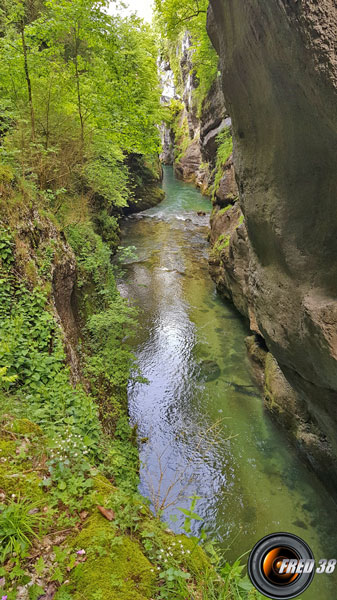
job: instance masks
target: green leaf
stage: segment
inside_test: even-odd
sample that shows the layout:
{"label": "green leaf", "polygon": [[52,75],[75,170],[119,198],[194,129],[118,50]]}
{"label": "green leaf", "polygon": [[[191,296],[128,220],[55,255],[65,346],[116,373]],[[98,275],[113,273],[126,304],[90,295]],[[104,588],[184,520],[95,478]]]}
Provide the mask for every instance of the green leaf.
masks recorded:
{"label": "green leaf", "polygon": [[61,569],[58,567],[57,567],[54,572],[52,576],[51,581],[58,581],[61,585],[64,579]]}
{"label": "green leaf", "polygon": [[38,600],[44,593],[44,589],[40,586],[36,584],[33,584],[29,589],[29,600]]}
{"label": "green leaf", "polygon": [[41,576],[46,566],[45,562],[42,556],[41,555],[35,565],[35,569],[38,575]]}
{"label": "green leaf", "polygon": [[191,519],[198,520],[198,521],[202,520],[202,517],[201,517],[197,514],[187,509],[179,508],[177,509],[180,510],[180,511]]}
{"label": "green leaf", "polygon": [[254,588],[249,579],[248,576],[246,576],[237,583],[239,584],[237,584],[239,588],[245,591],[250,591]]}

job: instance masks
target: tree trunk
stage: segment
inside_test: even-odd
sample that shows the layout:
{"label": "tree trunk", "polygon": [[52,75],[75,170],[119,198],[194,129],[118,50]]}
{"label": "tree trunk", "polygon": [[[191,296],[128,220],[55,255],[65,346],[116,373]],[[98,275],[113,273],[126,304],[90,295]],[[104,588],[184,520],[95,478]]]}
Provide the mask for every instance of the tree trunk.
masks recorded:
{"label": "tree trunk", "polygon": [[80,80],[78,66],[78,57],[79,41],[79,37],[78,33],[75,28],[74,34],[75,38],[75,47],[74,60],[75,72],[76,82],[77,94],[78,110],[81,128],[81,154],[83,154],[84,138],[84,121],[82,111],[82,103],[80,87]]}
{"label": "tree trunk", "polygon": [[21,27],[21,34],[23,50],[24,60],[24,67],[25,75],[28,91],[28,97],[30,109],[31,129],[31,138],[33,142],[35,139],[35,119],[33,102],[32,93],[31,82],[29,72],[27,56],[27,48],[25,38],[25,29],[23,21]]}

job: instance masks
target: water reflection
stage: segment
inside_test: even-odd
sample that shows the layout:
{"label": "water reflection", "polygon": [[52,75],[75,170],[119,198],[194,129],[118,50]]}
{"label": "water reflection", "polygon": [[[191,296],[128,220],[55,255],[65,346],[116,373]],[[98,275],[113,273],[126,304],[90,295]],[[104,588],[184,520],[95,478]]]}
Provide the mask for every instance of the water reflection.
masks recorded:
{"label": "water reflection", "polygon": [[[141,310],[140,326],[132,342],[143,374],[149,384],[133,383],[129,389],[129,404],[131,421],[138,424],[139,436],[149,441],[140,444],[141,470],[141,492],[149,497],[154,505],[163,507],[166,521],[174,514],[178,520],[170,525],[177,530],[182,526],[183,516],[176,508],[189,505],[188,496],[195,493],[201,497],[198,507],[203,522],[195,522],[195,531],[202,525],[227,549],[226,556],[234,560],[267,533],[284,530],[302,536],[312,547],[317,558],[336,556],[336,537],[330,526],[336,517],[336,508],[316,479],[297,458],[285,437],[264,413],[261,397],[251,381],[244,342],[247,332],[244,324],[234,309],[220,300],[208,275],[207,256],[208,217],[197,216],[197,211],[210,211],[210,204],[193,187],[175,180],[171,170],[166,169],[164,185],[167,197],[161,205],[127,220],[123,228],[123,244],[136,246],[138,258],[127,265],[123,288],[125,293],[137,303]],[[320,597],[329,600],[335,598],[334,587],[328,577],[320,578],[302,596],[308,600]]]}

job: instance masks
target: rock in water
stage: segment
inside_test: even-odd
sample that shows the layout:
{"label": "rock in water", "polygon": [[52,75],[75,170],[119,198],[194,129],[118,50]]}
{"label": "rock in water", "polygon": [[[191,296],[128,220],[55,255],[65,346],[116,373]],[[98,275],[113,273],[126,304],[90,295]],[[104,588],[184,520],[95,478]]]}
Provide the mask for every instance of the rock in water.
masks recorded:
{"label": "rock in water", "polygon": [[219,365],[213,360],[208,359],[202,361],[199,365],[198,379],[206,381],[212,381],[216,379],[220,376],[221,372]]}

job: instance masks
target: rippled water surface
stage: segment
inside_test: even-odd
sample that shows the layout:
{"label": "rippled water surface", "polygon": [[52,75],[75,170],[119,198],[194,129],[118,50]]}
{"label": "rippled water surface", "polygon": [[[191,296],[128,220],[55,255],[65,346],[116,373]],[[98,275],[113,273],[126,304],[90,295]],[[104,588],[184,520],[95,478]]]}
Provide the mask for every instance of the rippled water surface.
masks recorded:
{"label": "rippled water surface", "polygon": [[[311,545],[316,558],[337,557],[336,532],[336,508],[316,478],[301,462],[283,434],[264,412],[261,396],[251,380],[244,339],[249,332],[236,311],[218,297],[208,273],[207,259],[208,245],[207,240],[210,204],[193,186],[175,180],[171,167],[166,167],[163,184],[167,199],[156,207],[127,219],[123,226],[123,245],[136,247],[137,258],[132,258],[125,266],[126,274],[121,284],[122,293],[133,299],[140,308],[140,324],[132,343],[143,375],[149,382],[131,384],[129,390],[129,406],[131,421],[138,424],[141,462],[141,492],[150,498],[153,505],[164,507],[164,518],[168,521],[173,514],[178,519],[169,526],[179,531],[184,518],[178,507],[189,506],[188,496],[195,494],[201,497],[197,510],[203,521],[195,523],[195,531],[203,524],[211,537],[218,539],[227,557],[232,560],[247,551],[265,534],[280,531],[292,532],[302,537]],[[336,600],[337,576],[316,576],[312,586],[300,597],[310,600]]]}

